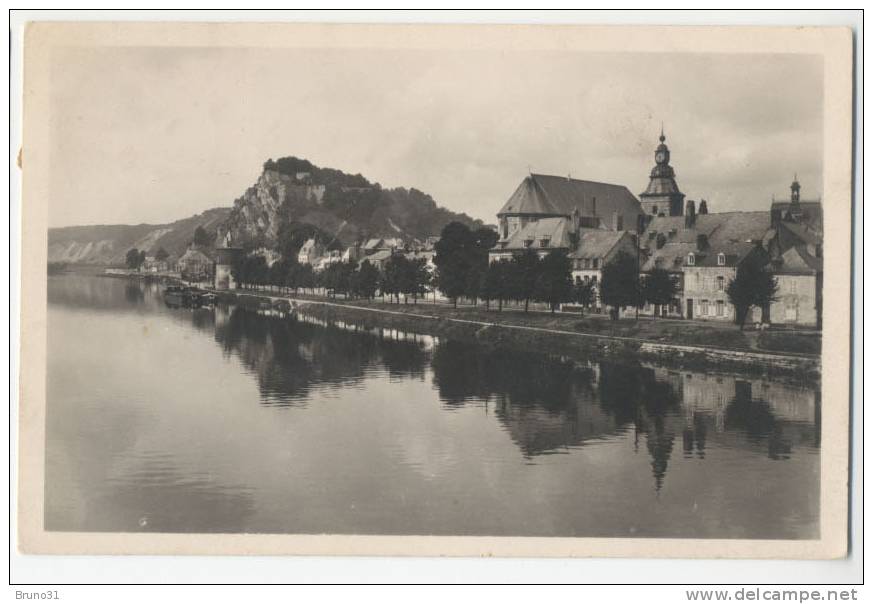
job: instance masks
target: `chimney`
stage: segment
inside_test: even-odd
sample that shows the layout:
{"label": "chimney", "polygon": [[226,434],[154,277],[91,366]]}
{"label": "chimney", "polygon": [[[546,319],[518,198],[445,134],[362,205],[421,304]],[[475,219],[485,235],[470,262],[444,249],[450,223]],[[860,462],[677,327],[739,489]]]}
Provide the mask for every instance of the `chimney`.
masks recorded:
{"label": "chimney", "polygon": [[622,230],[618,227],[620,227],[619,222],[619,215],[617,211],[613,211],[612,216],[611,227],[612,225],[612,230],[615,231]]}
{"label": "chimney", "polygon": [[706,234],[697,234],[697,247],[698,251],[705,251],[708,247],[708,238]]}
{"label": "chimney", "polygon": [[685,221],[685,228],[689,229],[694,227],[696,222],[695,205],[694,200],[690,199],[686,202]]}
{"label": "chimney", "polygon": [[572,223],[574,232],[578,233],[581,225],[581,219],[579,210],[578,206],[575,206],[572,215]]}
{"label": "chimney", "polygon": [[705,199],[702,199],[699,204],[698,211],[699,215],[703,215],[708,214],[708,210],[707,203]]}

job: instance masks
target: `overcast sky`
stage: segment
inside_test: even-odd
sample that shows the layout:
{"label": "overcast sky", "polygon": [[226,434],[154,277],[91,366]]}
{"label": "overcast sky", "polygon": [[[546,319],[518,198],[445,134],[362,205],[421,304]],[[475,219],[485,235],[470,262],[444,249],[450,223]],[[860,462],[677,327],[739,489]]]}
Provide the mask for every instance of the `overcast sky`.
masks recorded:
{"label": "overcast sky", "polygon": [[50,225],[170,222],[217,206],[228,206],[255,182],[264,160],[293,154],[320,165],[360,174],[387,187],[414,187],[431,194],[440,205],[489,221],[529,170],[621,184],[638,194],[645,189],[662,120],[681,191],[693,199],[707,198],[711,211],[767,209],[772,193],[784,198],[796,170],[806,197],[818,197],[821,191],[823,74],[821,58],[809,55],[762,55],[435,51],[103,48],[55,53],[52,76]]}

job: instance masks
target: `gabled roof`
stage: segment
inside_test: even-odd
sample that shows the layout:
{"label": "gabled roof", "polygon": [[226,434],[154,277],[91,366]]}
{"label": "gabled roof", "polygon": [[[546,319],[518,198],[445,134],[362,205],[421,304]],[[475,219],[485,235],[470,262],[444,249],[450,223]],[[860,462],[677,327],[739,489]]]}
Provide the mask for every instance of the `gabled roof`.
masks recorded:
{"label": "gabled roof", "polygon": [[195,262],[206,263],[211,262],[211,258],[201,251],[194,248],[188,248],[184,254],[179,258],[178,262],[186,263],[191,262]]}
{"label": "gabled roof", "polygon": [[[511,235],[502,246],[498,245],[493,251],[526,249],[525,241],[533,241],[531,249],[567,249],[571,248],[570,233],[570,220],[563,217],[548,217],[529,223]],[[548,238],[549,244],[544,248],[540,248],[540,240]]]}
{"label": "gabled roof", "polygon": [[367,256],[362,260],[368,260],[372,263],[373,262],[386,260],[390,258],[393,254],[392,250],[380,250]]}
{"label": "gabled roof", "polygon": [[383,238],[371,238],[364,244],[363,249],[367,250],[371,250],[378,249],[383,243]]}
{"label": "gabled roof", "polygon": [[[807,225],[802,223],[788,222],[779,222],[780,236],[789,240],[785,243],[796,242],[801,242],[805,244],[822,245],[822,237],[821,233],[811,228]],[[787,238],[785,231],[788,231]]]}
{"label": "gabled roof", "polygon": [[643,213],[639,201],[625,186],[549,175],[533,174],[526,177],[500,210],[498,216],[506,214],[522,214],[564,216],[570,216],[577,207],[582,216],[601,216],[607,221],[615,210],[624,217],[626,228],[634,228],[637,215]]}
{"label": "gabled roof", "polygon": [[606,257],[624,236],[630,238],[628,233],[621,231],[606,231],[595,229],[580,229],[578,246],[576,250],[570,254],[570,258],[589,259],[601,259]]}
{"label": "gabled roof", "polygon": [[803,247],[798,246],[790,249],[783,254],[778,262],[774,263],[773,267],[775,274],[808,274],[812,275],[822,271],[823,260],[816,257]]}

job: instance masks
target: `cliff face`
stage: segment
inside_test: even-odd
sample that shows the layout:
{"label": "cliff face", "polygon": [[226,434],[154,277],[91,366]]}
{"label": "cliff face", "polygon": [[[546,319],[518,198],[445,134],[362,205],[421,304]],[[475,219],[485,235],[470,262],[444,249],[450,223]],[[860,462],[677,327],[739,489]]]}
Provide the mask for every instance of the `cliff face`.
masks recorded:
{"label": "cliff face", "polygon": [[429,195],[415,189],[385,189],[358,174],[349,174],[330,168],[320,168],[303,159],[290,157],[267,161],[257,181],[238,198],[230,208],[216,208],[195,216],[164,225],[105,225],[49,229],[49,261],[100,264],[123,264],[128,250],[134,247],[152,254],[162,247],[175,257],[181,256],[193,239],[195,228],[202,227],[211,240],[218,242],[229,232],[234,244],[250,248],[266,247],[290,253],[309,237],[315,236],[336,247],[347,246],[368,237],[399,237],[410,242],[437,235],[448,222],[459,221],[473,228],[482,226],[481,221],[439,207]]}
{"label": "cliff face", "polygon": [[233,241],[240,245],[257,247],[262,246],[283,248],[299,240],[293,234],[303,225],[310,226],[316,235],[339,246],[349,245],[368,237],[401,237],[408,240],[423,240],[439,233],[444,225],[452,221],[458,221],[475,228],[483,225],[480,221],[440,208],[431,197],[415,189],[384,189],[377,183],[372,183],[359,174],[349,174],[329,168],[320,168],[303,159],[289,157],[265,163],[264,170],[253,187],[236,201],[228,219],[218,230],[219,238],[229,231]]}

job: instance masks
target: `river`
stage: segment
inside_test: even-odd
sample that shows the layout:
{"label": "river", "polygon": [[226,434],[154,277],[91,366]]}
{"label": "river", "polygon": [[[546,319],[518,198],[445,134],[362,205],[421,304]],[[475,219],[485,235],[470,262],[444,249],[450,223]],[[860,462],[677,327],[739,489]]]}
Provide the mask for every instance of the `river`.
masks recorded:
{"label": "river", "polygon": [[820,391],[817,387],[732,375],[678,371],[643,365],[572,360],[521,351],[489,353],[471,344],[394,331],[324,324],[312,319],[271,316],[231,306],[195,310],[167,308],[158,285],[90,275],[68,274],[48,277],[48,325],[45,529],[59,531],[108,531],[302,533],[803,539],[819,535]]}

